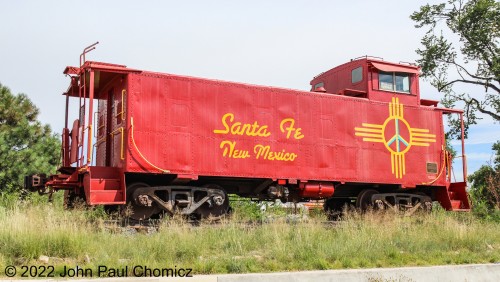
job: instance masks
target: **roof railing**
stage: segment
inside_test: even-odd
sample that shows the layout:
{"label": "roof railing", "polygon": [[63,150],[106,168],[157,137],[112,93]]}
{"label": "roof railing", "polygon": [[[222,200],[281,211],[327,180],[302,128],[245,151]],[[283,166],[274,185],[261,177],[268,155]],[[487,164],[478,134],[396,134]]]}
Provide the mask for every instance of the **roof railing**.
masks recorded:
{"label": "roof railing", "polygon": [[80,56],[80,67],[82,67],[85,62],[85,54],[95,49],[96,49],[96,45],[100,43],[98,41],[93,44],[85,48]]}
{"label": "roof railing", "polygon": [[374,56],[368,55],[363,55],[365,56],[361,56],[350,60],[352,61],[360,59],[378,59],[383,61],[384,59],[381,57]]}
{"label": "roof railing", "polygon": [[403,61],[399,61],[399,64],[404,64],[412,66],[417,66],[417,64],[415,63]]}

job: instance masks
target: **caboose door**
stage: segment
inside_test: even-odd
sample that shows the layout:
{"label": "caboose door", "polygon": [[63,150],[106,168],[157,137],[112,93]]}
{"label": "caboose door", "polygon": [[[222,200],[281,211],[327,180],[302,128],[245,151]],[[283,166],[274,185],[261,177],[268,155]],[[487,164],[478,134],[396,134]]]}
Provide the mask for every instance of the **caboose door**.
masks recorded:
{"label": "caboose door", "polygon": [[108,101],[110,101],[109,106],[112,108],[108,108],[107,123],[109,130],[107,146],[107,152],[109,152],[106,159],[106,166],[121,167],[124,159],[124,140],[125,118],[125,104],[124,102],[126,91],[125,89],[115,88],[109,93]]}
{"label": "caboose door", "polygon": [[105,99],[99,100],[98,116],[96,150],[96,166],[120,167],[124,158],[124,140],[125,118],[125,105],[124,101],[126,93],[125,88],[117,92],[116,87],[108,89]]}

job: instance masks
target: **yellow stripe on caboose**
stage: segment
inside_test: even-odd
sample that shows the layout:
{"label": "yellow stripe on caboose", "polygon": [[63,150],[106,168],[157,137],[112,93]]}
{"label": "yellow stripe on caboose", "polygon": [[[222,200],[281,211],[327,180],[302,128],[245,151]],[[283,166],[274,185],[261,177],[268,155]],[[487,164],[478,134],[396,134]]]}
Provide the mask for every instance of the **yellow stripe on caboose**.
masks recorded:
{"label": "yellow stripe on caboose", "polygon": [[384,142],[383,129],[381,125],[363,123],[362,126],[364,127],[355,127],[355,136],[357,136],[364,137],[362,141],[371,142],[375,142],[382,143]]}

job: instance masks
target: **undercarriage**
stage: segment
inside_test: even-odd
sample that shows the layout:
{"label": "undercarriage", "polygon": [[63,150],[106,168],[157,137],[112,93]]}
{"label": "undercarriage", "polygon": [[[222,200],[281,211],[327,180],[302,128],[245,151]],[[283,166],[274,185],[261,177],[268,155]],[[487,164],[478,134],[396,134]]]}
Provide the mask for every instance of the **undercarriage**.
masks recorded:
{"label": "undercarriage", "polygon": [[325,201],[324,209],[330,219],[334,219],[339,217],[348,209],[356,209],[363,212],[370,210],[383,210],[402,211],[409,216],[419,210],[430,211],[433,204],[430,196],[422,192],[380,192],[374,189],[364,189],[355,197],[333,197]]}
{"label": "undercarriage", "polygon": [[193,217],[197,219],[206,218],[217,219],[229,212],[229,200],[226,192],[219,185],[205,185],[205,187],[177,186],[150,186],[144,183],[138,182],[128,186],[127,193],[127,208],[128,216],[133,219],[140,220],[147,219],[159,214],[164,213],[170,216],[177,214]]}

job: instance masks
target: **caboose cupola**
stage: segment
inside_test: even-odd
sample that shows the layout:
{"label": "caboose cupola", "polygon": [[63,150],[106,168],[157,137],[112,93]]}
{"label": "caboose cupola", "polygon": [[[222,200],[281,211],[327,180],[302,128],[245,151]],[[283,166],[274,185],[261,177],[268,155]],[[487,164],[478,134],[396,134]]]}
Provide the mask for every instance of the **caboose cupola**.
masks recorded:
{"label": "caboose cupola", "polygon": [[363,98],[375,101],[390,102],[393,97],[399,98],[400,102],[407,105],[420,105],[420,97],[418,80],[419,74],[419,67],[411,64],[401,63],[392,63],[384,61],[380,58],[362,57],[331,69],[317,76],[311,81],[312,91],[319,92],[326,91],[326,93]]}

